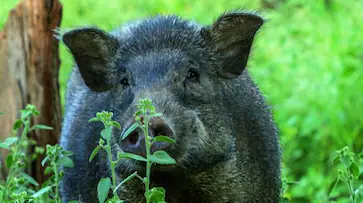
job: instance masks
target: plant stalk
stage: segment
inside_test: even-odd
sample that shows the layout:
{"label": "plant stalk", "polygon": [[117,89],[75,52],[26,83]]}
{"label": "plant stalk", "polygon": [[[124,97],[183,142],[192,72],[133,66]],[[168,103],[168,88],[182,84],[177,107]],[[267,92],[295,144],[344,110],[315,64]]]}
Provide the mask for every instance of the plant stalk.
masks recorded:
{"label": "plant stalk", "polygon": [[14,153],[13,162],[9,170],[9,171],[6,183],[5,184],[4,192],[1,199],[1,202],[4,202],[4,200],[7,200],[7,194],[9,187],[10,184],[14,178],[15,168],[15,166],[18,156],[21,145],[22,140],[27,136],[29,130],[30,124],[30,119],[31,118],[27,117],[24,123],[24,128],[22,132],[21,136],[16,145]]}
{"label": "plant stalk", "polygon": [[53,169],[55,177],[55,188],[56,186],[55,193],[55,197],[56,203],[59,203],[59,198],[60,200],[59,193],[59,177],[58,168],[56,162],[53,162]]}
{"label": "plant stalk", "polygon": [[148,203],[150,202],[149,198],[150,186],[150,173],[152,162],[151,164],[150,157],[150,145],[148,131],[148,126],[149,120],[146,114],[146,110],[144,110],[144,127],[145,137],[146,155],[147,162],[146,171],[146,177],[147,181],[145,184],[145,189],[146,203]]}

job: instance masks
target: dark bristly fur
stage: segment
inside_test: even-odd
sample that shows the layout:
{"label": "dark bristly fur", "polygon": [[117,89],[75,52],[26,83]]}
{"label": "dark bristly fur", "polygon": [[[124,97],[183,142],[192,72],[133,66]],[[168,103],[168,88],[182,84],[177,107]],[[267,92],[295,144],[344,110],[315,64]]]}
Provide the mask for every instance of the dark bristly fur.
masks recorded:
{"label": "dark bristly fur", "polygon": [[[98,112],[104,110],[114,112],[114,118],[124,126],[131,120],[135,111],[135,103],[142,98],[152,99],[157,111],[164,114],[162,118],[173,130],[176,141],[167,151],[177,160],[177,165],[153,165],[151,177],[152,186],[163,186],[166,190],[166,199],[167,203],[206,202],[210,203],[265,202],[278,202],[280,194],[280,151],[277,131],[269,108],[247,71],[246,66],[255,35],[263,23],[263,19],[256,14],[237,11],[223,13],[212,25],[205,26],[173,16],[156,16],[125,26],[121,29],[108,33],[96,28],[78,28],[64,33],[62,39],[74,57],[76,64],[68,83],[66,98],[66,110],[60,144],[66,149],[74,152],[75,168],[65,168],[65,174],[61,186],[61,193],[64,202],[75,199],[88,203],[97,202],[97,184],[101,177],[110,176],[110,170],[104,153],[100,153],[91,163],[87,160],[98,143],[100,130],[104,127],[99,123],[86,122]],[[119,189],[120,197],[130,203],[144,202],[143,184],[136,179]],[[130,159],[121,161],[117,168],[118,180],[121,180],[136,170],[143,176],[145,172],[143,165]],[[120,150],[120,130],[114,130],[112,150],[115,154]],[[197,77],[187,77],[190,71],[197,73]],[[119,82],[126,77],[129,84]]]}

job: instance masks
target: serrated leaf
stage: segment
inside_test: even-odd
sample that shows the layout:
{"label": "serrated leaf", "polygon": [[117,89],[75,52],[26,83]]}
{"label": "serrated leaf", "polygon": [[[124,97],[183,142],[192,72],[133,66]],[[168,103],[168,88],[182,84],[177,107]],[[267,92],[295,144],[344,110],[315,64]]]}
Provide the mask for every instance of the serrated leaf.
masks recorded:
{"label": "serrated leaf", "polygon": [[139,127],[139,123],[137,122],[136,122],[128,128],[122,136],[122,140],[123,140],[132,132],[137,128]]}
{"label": "serrated leaf", "polygon": [[147,162],[147,159],[141,156],[135,154],[129,153],[123,153],[119,155],[123,158],[128,158],[136,160],[141,161]]}
{"label": "serrated leaf", "polygon": [[116,121],[111,121],[111,125],[119,129],[121,129],[121,125]]}
{"label": "serrated leaf", "polygon": [[154,152],[154,154],[150,156],[150,160],[154,163],[161,164],[175,164],[176,162],[174,158],[170,157],[170,156],[167,152],[162,150],[157,150],[159,151]]}
{"label": "serrated leaf", "polygon": [[52,172],[53,172],[53,171],[52,167],[48,166],[47,166],[44,172],[45,175],[47,175]]}
{"label": "serrated leaf", "polygon": [[44,168],[45,163],[49,160],[49,157],[47,156],[42,160],[41,164]]}
{"label": "serrated leaf", "polygon": [[13,129],[14,130],[16,130],[20,128],[23,123],[20,119],[18,119],[14,122]]}
{"label": "serrated leaf", "polygon": [[53,130],[53,128],[49,126],[43,125],[35,125],[31,128],[34,129],[49,130]]}
{"label": "serrated leaf", "polygon": [[339,179],[337,176],[330,184],[328,188],[327,195],[328,193],[328,197],[334,188],[335,188],[339,181]]}
{"label": "serrated leaf", "polygon": [[92,152],[89,158],[89,162],[91,162],[93,159],[98,153],[101,148],[102,147],[98,145]]}
{"label": "serrated leaf", "polygon": [[155,137],[154,137],[153,141],[156,142],[163,142],[172,143],[170,144],[176,143],[174,142],[176,141],[171,138],[166,136],[160,135]]}
{"label": "serrated leaf", "polygon": [[10,168],[13,163],[13,155],[11,154],[9,154],[6,158],[5,162],[7,167],[10,169]]}
{"label": "serrated leaf", "polygon": [[51,191],[52,186],[47,186],[45,187],[44,187],[32,195],[32,197],[37,198],[41,196],[45,193],[49,191],[50,189]]}
{"label": "serrated leaf", "polygon": [[64,167],[72,168],[74,167],[74,163],[73,163],[72,159],[71,159],[68,157],[63,157],[59,159],[58,163]]}
{"label": "serrated leaf", "polygon": [[98,184],[97,189],[98,194],[97,195],[100,203],[104,203],[107,197],[111,186],[111,182],[110,178],[101,178],[101,179]]}
{"label": "serrated leaf", "polygon": [[34,178],[23,172],[21,174],[27,181],[35,186],[39,186],[39,185]]}
{"label": "serrated leaf", "polygon": [[109,127],[104,129],[101,131],[101,137],[107,140],[110,140],[111,138],[112,129]]}
{"label": "serrated leaf", "polygon": [[350,171],[356,179],[357,178],[358,178],[360,174],[360,170],[358,165],[357,164],[353,162],[350,166]]}
{"label": "serrated leaf", "polygon": [[88,122],[96,122],[101,121],[100,118],[96,117],[94,117],[90,119],[89,118]]}
{"label": "serrated leaf", "polygon": [[155,187],[151,189],[149,193],[149,198],[151,202],[156,202],[165,201],[165,189],[161,187]]}

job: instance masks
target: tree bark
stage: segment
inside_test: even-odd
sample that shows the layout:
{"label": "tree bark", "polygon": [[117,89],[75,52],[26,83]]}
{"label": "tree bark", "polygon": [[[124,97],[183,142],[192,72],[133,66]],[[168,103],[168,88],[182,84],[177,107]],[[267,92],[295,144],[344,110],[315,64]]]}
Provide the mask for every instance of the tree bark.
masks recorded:
{"label": "tree bark", "polygon": [[[54,36],[54,30],[60,25],[62,14],[62,6],[58,0],[23,0],[11,11],[2,31],[0,34],[0,111],[4,111],[5,115],[0,116],[0,137],[2,141],[12,133],[12,126],[15,120],[20,116],[19,111],[24,108],[26,104],[34,104],[40,112],[40,116],[34,118],[32,124],[41,124],[53,127],[52,131],[41,130],[34,131],[29,135],[37,141],[38,145],[44,147],[48,144],[53,145],[57,143],[61,127],[61,110],[58,79],[59,64],[60,64],[58,49],[59,44],[57,39]],[[41,161],[45,156],[41,156],[30,165],[30,175],[34,177],[39,183],[43,183],[45,179],[44,173],[44,169],[41,165]],[[3,160],[6,156],[6,151],[2,151],[1,157]],[[2,161],[2,169],[5,168]]]}

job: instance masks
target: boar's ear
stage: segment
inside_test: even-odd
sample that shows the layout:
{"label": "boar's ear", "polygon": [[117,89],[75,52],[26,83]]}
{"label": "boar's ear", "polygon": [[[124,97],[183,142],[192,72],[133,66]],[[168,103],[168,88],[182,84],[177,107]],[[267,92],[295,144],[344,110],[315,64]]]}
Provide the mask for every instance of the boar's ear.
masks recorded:
{"label": "boar's ear", "polygon": [[62,39],[64,43],[69,49],[72,54],[77,65],[80,73],[85,83],[92,91],[99,92],[106,91],[112,88],[116,82],[116,76],[115,71],[117,70],[113,62],[116,56],[118,45],[118,40],[106,32],[96,28],[79,28],[67,32],[62,35]]}
{"label": "boar's ear", "polygon": [[246,66],[254,37],[256,33],[262,25],[264,21],[261,17],[255,14],[240,12],[230,12],[224,14],[217,19],[212,25],[202,28],[202,36],[210,42],[215,51],[219,56],[220,63],[219,68],[220,68],[219,72],[222,78],[236,78],[242,73]]}

